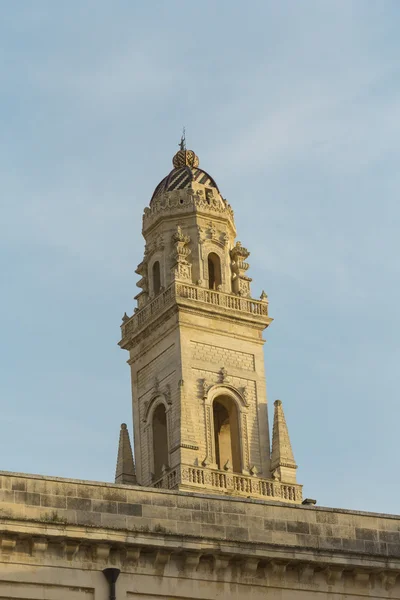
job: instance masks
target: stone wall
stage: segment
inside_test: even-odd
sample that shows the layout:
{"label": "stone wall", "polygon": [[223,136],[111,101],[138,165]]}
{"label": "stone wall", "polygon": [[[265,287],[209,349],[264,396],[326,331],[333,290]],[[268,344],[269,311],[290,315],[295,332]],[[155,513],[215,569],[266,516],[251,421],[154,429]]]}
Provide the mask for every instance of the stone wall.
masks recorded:
{"label": "stone wall", "polygon": [[297,506],[228,497],[205,496],[183,492],[177,493],[153,489],[6,473],[0,473],[0,480],[0,598],[107,598],[108,590],[101,570],[111,565],[121,570],[117,597],[221,599],[249,597],[280,599],[324,599],[336,592],[340,598],[400,598],[400,587],[397,581],[400,570],[400,517],[308,506]]}

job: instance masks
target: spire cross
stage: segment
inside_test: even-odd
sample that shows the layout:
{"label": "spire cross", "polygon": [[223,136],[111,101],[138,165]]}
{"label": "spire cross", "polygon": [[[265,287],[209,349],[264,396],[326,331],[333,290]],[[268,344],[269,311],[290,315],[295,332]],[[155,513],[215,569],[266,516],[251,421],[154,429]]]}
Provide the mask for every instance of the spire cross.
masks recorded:
{"label": "spire cross", "polygon": [[185,131],[185,127],[183,127],[183,130],[181,138],[179,145],[181,151],[185,151],[186,149],[186,142]]}

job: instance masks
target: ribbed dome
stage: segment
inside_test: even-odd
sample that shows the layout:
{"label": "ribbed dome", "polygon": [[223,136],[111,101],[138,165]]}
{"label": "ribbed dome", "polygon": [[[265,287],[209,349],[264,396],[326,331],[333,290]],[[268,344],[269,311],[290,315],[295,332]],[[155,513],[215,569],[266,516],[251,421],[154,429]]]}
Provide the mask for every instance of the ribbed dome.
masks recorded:
{"label": "ribbed dome", "polygon": [[214,188],[219,192],[217,184],[210,175],[198,167],[199,160],[196,154],[192,150],[181,149],[174,155],[173,162],[174,168],[157,186],[152,196],[151,201],[155,198],[163,193],[187,188],[191,186],[192,181],[210,188]]}

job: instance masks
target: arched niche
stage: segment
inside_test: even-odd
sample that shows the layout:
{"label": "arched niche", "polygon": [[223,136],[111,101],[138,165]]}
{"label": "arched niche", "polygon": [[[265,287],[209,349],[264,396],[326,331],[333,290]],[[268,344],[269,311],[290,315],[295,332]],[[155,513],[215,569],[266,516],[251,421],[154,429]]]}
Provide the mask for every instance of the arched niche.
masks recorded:
{"label": "arched niche", "polygon": [[207,463],[221,470],[228,469],[240,473],[249,469],[249,454],[247,424],[247,409],[248,405],[242,394],[235,388],[228,384],[216,384],[209,388],[204,398],[204,405],[207,437],[206,441],[207,453]]}
{"label": "arched niche", "polygon": [[216,290],[222,285],[222,277],[221,260],[218,254],[214,252],[210,252],[207,257],[208,279],[208,285],[209,289]]}
{"label": "arched niche", "polygon": [[160,262],[157,260],[153,262],[152,269],[152,283],[153,291],[154,295],[156,295],[160,292],[161,286],[161,275]]}
{"label": "arched niche", "polygon": [[230,469],[238,473],[242,472],[241,448],[240,437],[239,415],[236,404],[232,398],[226,395],[219,395],[213,401],[213,428],[215,451],[215,461],[219,470]]}
{"label": "arched niche", "polygon": [[144,424],[144,434],[147,440],[148,460],[148,471],[149,483],[156,481],[162,477],[163,473],[162,466],[169,467],[169,452],[170,444],[169,437],[171,429],[171,404],[168,400],[168,394],[160,392],[154,394],[150,400],[144,403],[142,420]]}
{"label": "arched niche", "polygon": [[164,257],[162,252],[158,251],[150,258],[148,265],[148,272],[149,288],[150,296],[153,297],[159,294],[165,285],[165,280]]}
{"label": "arched niche", "polygon": [[152,412],[152,416],[153,466],[154,479],[157,480],[163,475],[163,467],[169,467],[168,435],[167,412],[164,404],[160,402],[154,409]]}

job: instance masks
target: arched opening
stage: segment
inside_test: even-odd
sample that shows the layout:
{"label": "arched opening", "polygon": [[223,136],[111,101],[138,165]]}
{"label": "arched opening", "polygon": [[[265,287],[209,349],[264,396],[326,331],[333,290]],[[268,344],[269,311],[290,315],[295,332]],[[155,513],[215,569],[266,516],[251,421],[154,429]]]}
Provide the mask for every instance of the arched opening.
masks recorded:
{"label": "arched opening", "polygon": [[235,472],[241,472],[241,459],[239,429],[238,411],[235,402],[229,397],[224,396],[216,398],[213,403],[214,431],[216,462],[220,470],[227,468],[231,469]]}
{"label": "arched opening", "polygon": [[222,282],[221,273],[221,264],[219,256],[215,253],[211,252],[208,256],[208,265],[209,285],[209,289],[216,290],[220,286]]}
{"label": "arched opening", "polygon": [[160,269],[160,265],[159,261],[155,261],[152,268],[153,287],[153,291],[156,296],[160,291],[161,285]]}
{"label": "arched opening", "polygon": [[154,412],[152,425],[153,429],[153,447],[154,469],[154,475],[155,479],[159,479],[162,475],[162,468],[164,464],[168,468],[168,448],[167,425],[166,409],[163,404],[159,404]]}

